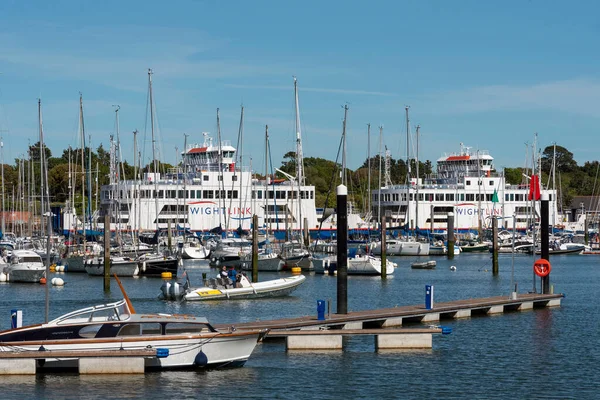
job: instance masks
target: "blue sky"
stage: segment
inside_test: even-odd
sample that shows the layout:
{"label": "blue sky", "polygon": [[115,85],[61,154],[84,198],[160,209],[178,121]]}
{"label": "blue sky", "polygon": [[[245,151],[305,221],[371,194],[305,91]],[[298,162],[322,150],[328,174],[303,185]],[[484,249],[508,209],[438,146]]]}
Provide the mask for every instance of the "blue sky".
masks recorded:
{"label": "blue sky", "polygon": [[152,67],[161,159],[174,164],[177,149],[183,150],[184,132],[192,143],[202,141],[201,131],[216,134],[216,109],[220,107],[223,138],[236,143],[241,103],[245,106],[244,155],[252,157],[253,168],[262,171],[264,163],[264,125],[269,125],[273,161],[278,164],[286,152],[294,150],[293,75],[298,77],[305,156],[335,159],[342,128],[343,105],[348,103],[348,167],[357,168],[367,157],[367,122],[372,124],[371,156],[378,151],[378,125],[384,125],[383,141],[395,158],[406,158],[404,105],[410,105],[411,130],[421,125],[420,160],[437,160],[444,152],[457,152],[461,142],[475,149],[491,151],[497,168],[523,166],[536,131],[541,149],[555,142],[573,152],[578,164],[598,159],[600,112],[600,40],[599,3],[552,1],[304,1],[295,3],[282,1],[35,1],[3,0],[0,4],[0,128],[4,141],[4,156],[7,163],[25,154],[29,142],[37,142],[37,97],[42,98],[46,143],[56,156],[69,145],[78,147],[78,96],[83,93],[86,131],[95,149],[102,142],[107,149],[110,135],[115,133],[114,106],[120,105],[120,125],[123,154],[130,162],[133,158],[133,130],[137,128],[146,163],[151,159],[150,132],[146,117],[147,91],[147,69]]}

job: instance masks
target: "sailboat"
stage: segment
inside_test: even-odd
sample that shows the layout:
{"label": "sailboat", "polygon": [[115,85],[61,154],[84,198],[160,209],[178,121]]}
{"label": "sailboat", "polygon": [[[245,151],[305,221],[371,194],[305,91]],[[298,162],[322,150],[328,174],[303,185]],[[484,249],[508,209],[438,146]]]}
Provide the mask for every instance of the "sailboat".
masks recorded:
{"label": "sailboat", "polygon": [[[181,260],[172,254],[170,249],[159,250],[159,246],[157,244],[157,252],[143,254],[139,258],[139,273],[143,276],[160,276],[164,272],[169,272],[176,277]],[[156,156],[155,131],[155,113],[153,101],[152,80],[152,71],[150,68],[148,71],[149,97],[150,105],[151,127],[154,171],[156,174],[158,170],[158,161]],[[158,222],[160,215],[158,203],[158,198],[155,197],[156,223],[156,229],[158,232]],[[154,181],[155,191],[158,194],[156,178]]]}
{"label": "sailboat", "polygon": [[[303,233],[302,208],[302,202],[303,192],[301,189],[305,184],[301,134],[297,80],[294,76],[295,114],[296,148],[296,178],[278,169],[278,171],[286,176],[291,181],[292,185],[297,184],[299,196],[297,198],[298,219],[295,221],[300,235]],[[279,255],[280,261],[279,265],[281,270],[285,270],[299,267],[304,270],[310,270],[314,269],[312,259],[312,255],[305,245],[303,240],[294,239],[282,245],[282,250]],[[285,221],[289,222],[288,210],[286,207],[286,214]],[[293,219],[291,226],[293,229]],[[297,215],[293,212],[292,215]]]}

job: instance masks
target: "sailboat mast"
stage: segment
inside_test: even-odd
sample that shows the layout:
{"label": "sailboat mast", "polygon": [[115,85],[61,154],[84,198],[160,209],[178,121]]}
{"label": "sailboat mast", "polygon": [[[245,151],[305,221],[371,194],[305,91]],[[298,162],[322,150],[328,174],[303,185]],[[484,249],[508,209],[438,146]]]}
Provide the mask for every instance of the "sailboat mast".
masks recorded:
{"label": "sailboat mast", "polygon": [[[133,143],[134,151],[133,159],[134,175],[133,179],[134,183],[134,189],[135,191],[134,198],[137,200],[140,196],[137,176],[138,178],[137,163],[137,130],[133,130],[134,139]],[[137,217],[137,213],[134,213],[133,217],[133,221],[132,230],[137,230],[139,236],[139,229]],[[138,202],[135,202],[134,209],[136,211],[139,209]],[[135,240],[135,235],[133,235],[133,236]]]}
{"label": "sailboat mast", "polygon": [[40,236],[42,236],[44,231],[45,226],[45,222],[43,217],[45,209],[44,198],[44,183],[43,160],[43,155],[44,150],[42,146],[43,133],[42,122],[41,103],[41,99],[38,99],[38,110],[39,132],[39,147],[40,169]]}
{"label": "sailboat mast", "polygon": [[379,167],[378,188],[378,211],[377,215],[379,224],[381,221],[381,181],[382,175],[381,177],[382,163],[382,139],[383,127],[381,124],[379,127]]}
{"label": "sailboat mast", "polygon": [[[417,229],[417,234],[419,227],[419,202],[418,204],[419,198],[419,137],[420,125],[417,125],[416,130],[416,179],[415,190],[416,188],[415,197],[415,225]],[[433,215],[431,217],[433,220]]]}
{"label": "sailboat mast", "polygon": [[81,187],[82,193],[82,231],[83,235],[84,253],[86,249],[86,225],[85,227],[86,219],[85,194],[85,179],[86,175],[85,160],[85,134],[83,120],[83,110],[82,95],[80,92],[80,106],[79,125],[81,137],[82,149],[81,147],[82,177],[81,176],[82,183]]}
{"label": "sailboat mast", "polygon": [[[45,165],[46,158],[45,157],[45,152],[41,106],[41,99],[38,99],[38,107],[39,129],[40,140],[39,142],[40,148],[41,180],[41,189],[40,193],[41,205],[41,220],[44,221],[44,213],[45,209],[44,204],[44,197],[45,195],[49,206],[49,194],[47,169]],[[46,266],[45,278],[49,277],[50,267],[51,239],[50,239],[52,230],[50,222],[51,218],[50,207],[48,207],[48,220],[47,227],[46,250],[46,258],[45,262]],[[49,285],[45,285],[45,322],[47,323],[49,319]]]}
{"label": "sailboat mast", "polygon": [[184,134],[184,149],[182,157],[183,172],[184,198],[184,203],[183,208],[185,217],[184,220],[184,230],[187,224],[191,230],[191,224],[189,224],[189,215],[187,201],[188,196],[187,189],[187,175],[188,171],[187,164],[187,142],[188,134]]}
{"label": "sailboat mast", "polygon": [[368,147],[367,149],[368,155],[367,159],[368,163],[368,181],[367,188],[368,186],[367,192],[368,196],[367,197],[367,207],[369,219],[368,224],[369,232],[370,234],[371,222],[371,217],[372,213],[371,206],[371,169],[370,146],[370,136],[371,124],[369,123],[367,124],[368,130]]}
{"label": "sailboat mast", "polygon": [[405,221],[405,230],[406,228],[410,229],[410,184],[411,176],[410,153],[410,139],[409,116],[409,106],[405,106],[406,120],[406,135],[407,157],[406,161],[407,173],[406,180],[407,184],[406,197],[407,204],[405,216],[406,216]]}
{"label": "sailboat mast", "polygon": [[268,218],[268,211],[267,196],[269,180],[268,169],[268,147],[269,139],[268,128],[268,124],[265,127],[265,183],[264,204],[264,224],[267,234],[267,238],[269,233]]}
{"label": "sailboat mast", "polygon": [[299,186],[304,185],[303,166],[302,141],[301,140],[301,129],[299,107],[299,102],[297,84],[297,80],[295,76],[294,79],[295,106],[295,119],[296,141],[296,175],[298,182]]}
{"label": "sailboat mast", "polygon": [[3,143],[3,139],[4,138],[0,137],[0,144],[1,168],[2,190],[2,215],[1,226],[2,234],[6,233],[5,226],[5,191],[4,168],[4,160]]}
{"label": "sailboat mast", "polygon": [[[223,156],[222,147],[221,134],[220,121],[220,117],[219,108],[217,108],[217,127],[218,149],[218,156],[217,165],[219,173],[220,178],[219,187],[219,191],[222,191],[219,195],[219,206],[222,210],[225,206],[225,202],[221,195],[224,191],[223,172],[222,160]],[[228,227],[227,213],[224,212],[222,213],[224,220],[225,229],[228,230],[229,226]]]}
{"label": "sailboat mast", "polygon": [[238,162],[238,168],[240,172],[239,183],[239,218],[240,216],[239,222],[239,226],[241,229],[242,225],[241,213],[242,207],[242,192],[243,188],[242,183],[242,177],[241,170],[242,172],[243,149],[243,134],[244,112],[244,108],[245,107],[241,106],[241,112],[239,128],[238,137],[239,135],[239,147],[238,151],[239,155]]}
{"label": "sailboat mast", "polygon": [[149,92],[150,109],[151,121],[151,127],[152,149],[153,158],[154,178],[153,177],[155,190],[154,189],[155,207],[155,212],[156,218],[155,222],[156,228],[158,231],[159,223],[159,216],[158,193],[158,185],[157,181],[158,165],[158,161],[156,155],[156,146],[154,120],[154,107],[153,102],[152,79],[152,70],[148,68]]}

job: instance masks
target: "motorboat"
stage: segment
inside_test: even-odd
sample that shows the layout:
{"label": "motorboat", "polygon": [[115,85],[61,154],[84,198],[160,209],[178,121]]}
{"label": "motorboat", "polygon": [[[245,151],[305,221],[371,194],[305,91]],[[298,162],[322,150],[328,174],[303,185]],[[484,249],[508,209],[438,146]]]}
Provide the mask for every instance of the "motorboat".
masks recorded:
{"label": "motorboat", "polygon": [[233,330],[221,331],[212,326],[206,318],[189,315],[151,314],[137,314],[123,289],[123,299],[119,301],[85,308],[61,316],[47,323],[28,326],[0,332],[0,351],[34,352],[40,355],[37,370],[76,369],[79,361],[75,358],[52,358],[52,351],[107,351],[157,349],[157,356],[144,358],[145,370],[243,366],[249,358],[257,343],[267,332],[266,330]]}
{"label": "motorboat", "polygon": [[[429,243],[412,240],[388,239],[386,241],[386,254],[392,256],[425,256],[429,255],[430,247]],[[370,247],[373,255],[381,255],[381,241],[377,242],[371,242]]]}
{"label": "motorboat", "polygon": [[437,264],[438,263],[434,260],[430,260],[428,261],[418,262],[414,262],[411,264],[411,268],[414,269],[435,269]]}
{"label": "motorboat", "polygon": [[[347,261],[347,275],[382,275],[382,263],[381,258],[368,254],[357,252],[357,249],[351,248],[353,249],[349,249]],[[329,256],[315,262],[315,273],[335,273],[337,270],[337,256]],[[390,275],[394,273],[397,264],[386,258],[386,275]]]}
{"label": "motorboat", "polygon": [[161,298],[165,299],[193,301],[218,300],[249,299],[287,296],[306,280],[305,275],[300,275],[259,282],[250,282],[248,278],[243,274],[238,274],[235,287],[232,284],[231,280],[227,278],[223,278],[205,279],[203,287],[192,289],[187,288],[180,290],[178,286],[169,282],[162,283],[161,291]]}
{"label": "motorboat", "polygon": [[[137,260],[129,257],[119,256],[110,256],[110,275],[115,274],[118,276],[123,276],[130,277],[139,275],[139,268]],[[99,256],[95,256],[84,261],[86,271],[88,275],[97,276],[104,276],[104,257]]]}
{"label": "motorboat", "polygon": [[32,250],[19,250],[13,250],[11,255],[8,259],[8,263],[4,265],[3,272],[6,276],[6,281],[12,282],[39,283],[41,278],[45,277],[46,268],[40,255]]}
{"label": "motorboat", "polygon": [[138,258],[139,274],[141,276],[156,276],[160,277],[163,272],[171,272],[176,277],[180,262],[178,258],[165,252],[166,253],[147,253],[142,255]]}
{"label": "motorboat", "polygon": [[460,248],[461,252],[465,253],[476,252],[489,252],[489,244],[487,243],[481,243],[471,242],[465,245],[461,245]]}
{"label": "motorboat", "polygon": [[180,249],[182,258],[185,259],[204,259],[208,258],[210,254],[210,250],[205,246],[201,242],[200,238],[194,235],[186,235],[181,245]]}
{"label": "motorboat", "polygon": [[[280,262],[280,259],[276,253],[269,248],[267,249],[259,249],[257,256],[258,266],[258,271],[282,271],[282,266]],[[242,255],[240,260],[241,264],[241,268],[244,270],[252,270],[252,253],[247,253]]]}

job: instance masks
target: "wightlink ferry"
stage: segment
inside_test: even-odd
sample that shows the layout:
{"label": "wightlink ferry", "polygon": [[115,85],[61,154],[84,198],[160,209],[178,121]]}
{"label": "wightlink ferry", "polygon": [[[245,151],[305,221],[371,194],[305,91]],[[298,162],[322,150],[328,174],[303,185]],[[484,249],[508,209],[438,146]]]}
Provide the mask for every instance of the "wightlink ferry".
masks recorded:
{"label": "wightlink ferry", "polygon": [[[372,191],[373,215],[386,215],[387,222],[392,225],[430,230],[434,232],[442,232],[447,229],[448,213],[453,213],[455,230],[464,232],[469,231],[475,232],[483,228],[491,227],[492,217],[498,217],[498,228],[512,228],[514,215],[517,229],[524,230],[540,222],[540,202],[528,201],[529,184],[513,185],[507,183],[503,174],[496,173],[493,166],[493,158],[488,151],[473,151],[461,143],[460,153],[446,154],[437,160],[437,173],[422,179],[411,178],[409,185],[388,185]],[[561,221],[558,214],[555,190],[542,189],[540,193],[547,193],[549,197],[550,223],[557,224]]]}
{"label": "wightlink ferry", "polygon": [[[229,141],[214,142],[208,133],[203,133],[204,139],[202,144],[189,145],[182,154],[182,161],[179,167],[171,169],[164,174],[146,172],[141,180],[114,181],[101,187],[102,215],[111,209],[111,228],[132,231],[151,231],[168,228],[188,229],[195,232],[204,232],[226,230],[251,230],[252,215],[258,215],[258,223],[261,228],[276,231],[308,229],[313,231],[319,228],[320,223],[315,204],[315,187],[311,185],[299,185],[296,179],[256,179],[249,168],[236,165],[235,158],[236,150]],[[331,216],[324,223],[322,230],[336,230],[335,217]],[[104,221],[101,214],[99,222]]]}

